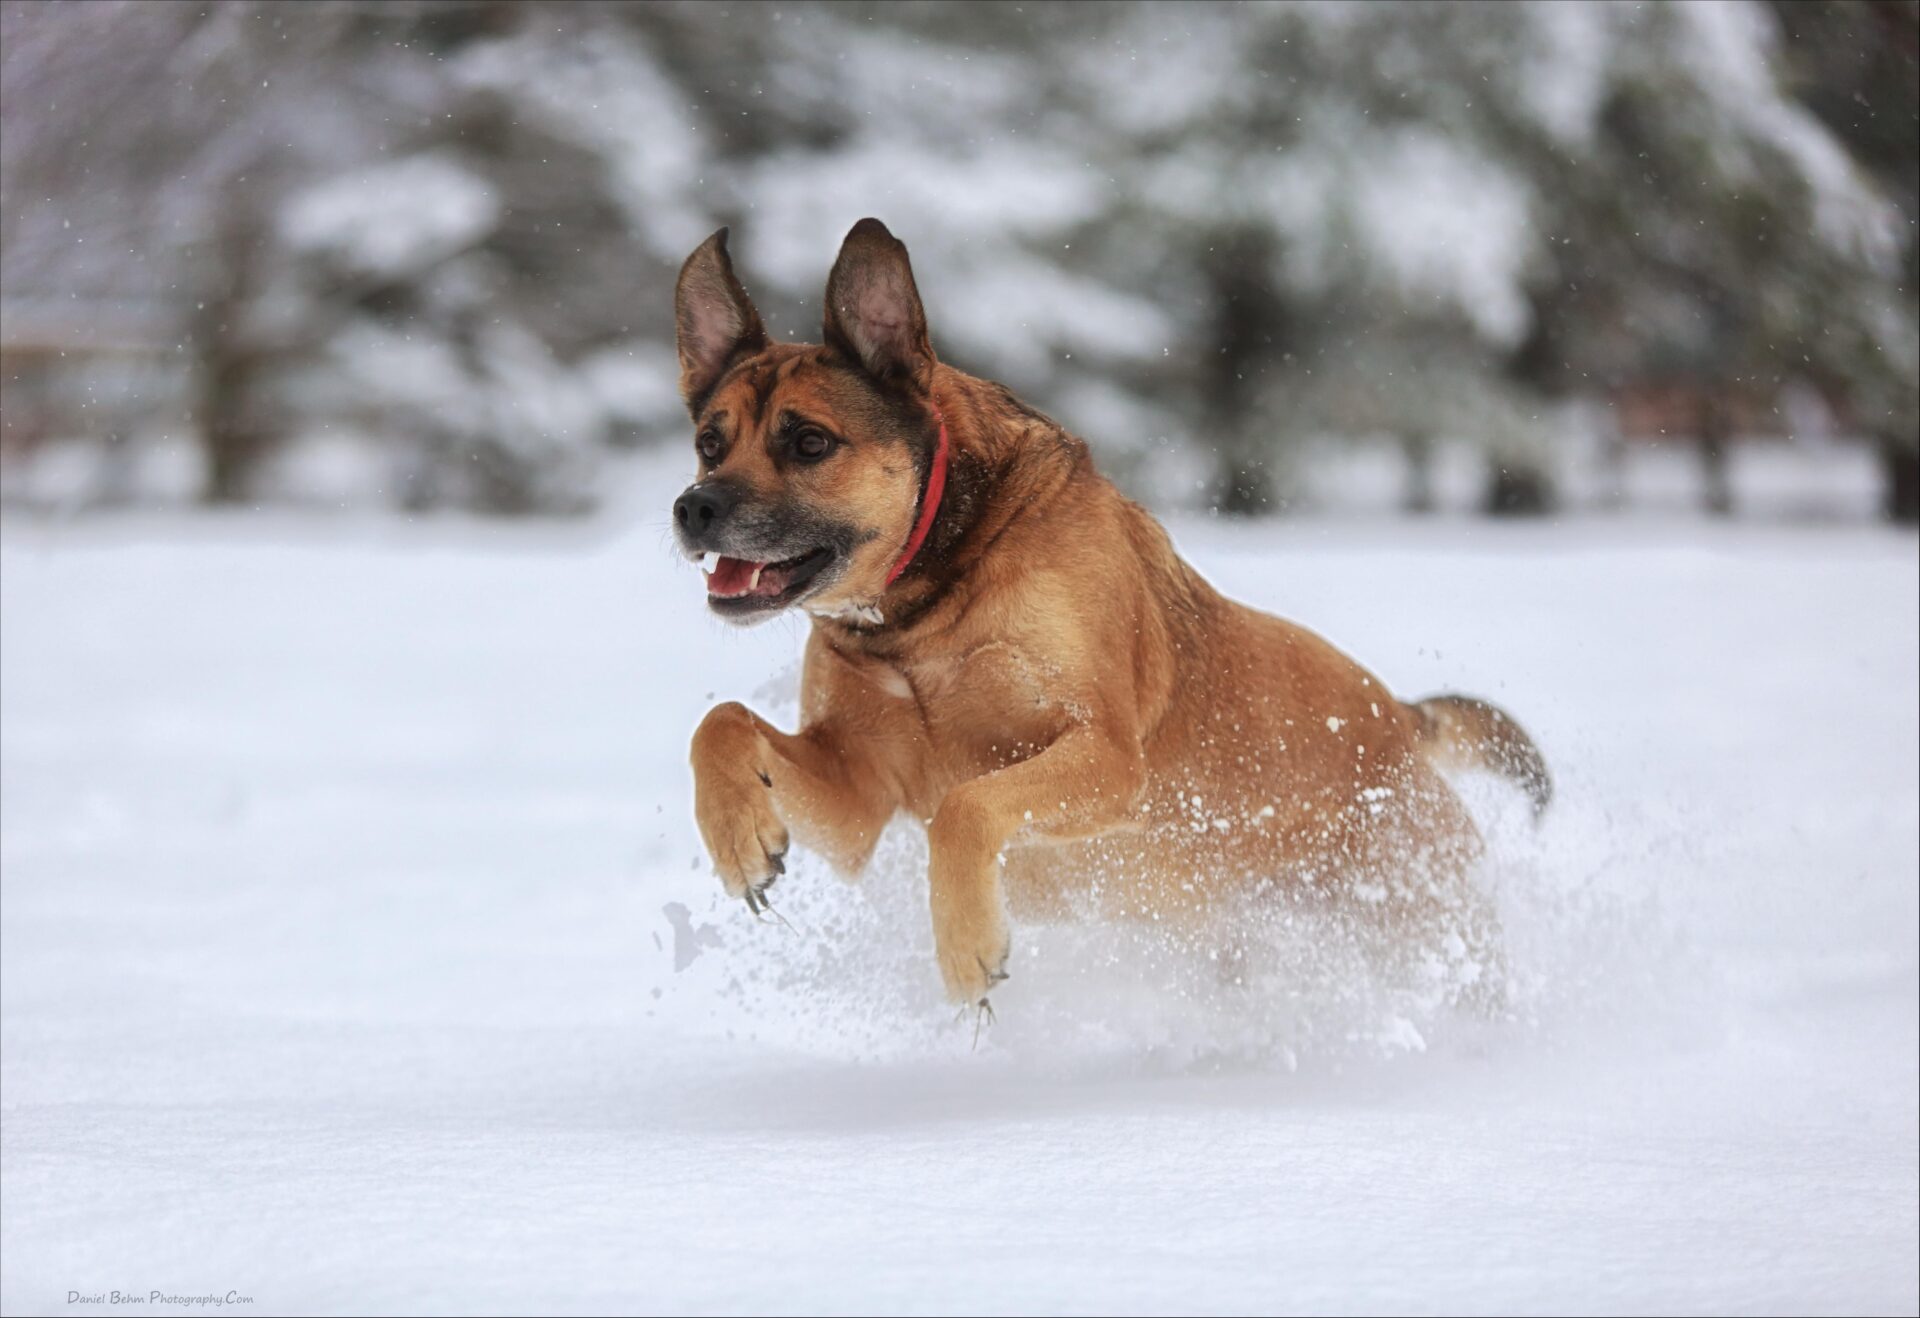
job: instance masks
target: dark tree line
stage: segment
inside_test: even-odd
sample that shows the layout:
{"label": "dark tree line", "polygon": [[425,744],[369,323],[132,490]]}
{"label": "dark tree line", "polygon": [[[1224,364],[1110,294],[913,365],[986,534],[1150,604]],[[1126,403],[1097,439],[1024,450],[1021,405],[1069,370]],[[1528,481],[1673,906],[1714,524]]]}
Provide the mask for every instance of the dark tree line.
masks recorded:
{"label": "dark tree line", "polygon": [[[826,255],[854,217],[878,212],[911,241],[944,354],[1065,411],[1143,481],[1169,451],[1204,472],[1205,498],[1233,513],[1283,509],[1322,437],[1384,439],[1407,455],[1409,506],[1431,503],[1435,445],[1468,440],[1486,454],[1485,506],[1510,513],[1548,509],[1572,419],[1636,394],[1666,397],[1699,456],[1708,506],[1730,504],[1729,453],[1791,386],[1811,389],[1882,454],[1890,514],[1915,519],[1919,109],[1914,0],[1620,6],[1559,4],[892,6],[578,3],[41,4],[0,4],[0,280],[8,311],[9,379],[105,322],[111,308],[136,306],[204,449],[209,499],[250,501],[286,442],[315,429],[357,436],[390,455],[394,501],[534,512],[588,506],[606,448],[675,431],[667,299],[678,257],[723,221],[777,331],[810,333]],[[143,412],[90,391],[61,413],[10,407],[8,444],[64,427],[122,436]],[[80,308],[41,344],[32,329],[49,309]]]}

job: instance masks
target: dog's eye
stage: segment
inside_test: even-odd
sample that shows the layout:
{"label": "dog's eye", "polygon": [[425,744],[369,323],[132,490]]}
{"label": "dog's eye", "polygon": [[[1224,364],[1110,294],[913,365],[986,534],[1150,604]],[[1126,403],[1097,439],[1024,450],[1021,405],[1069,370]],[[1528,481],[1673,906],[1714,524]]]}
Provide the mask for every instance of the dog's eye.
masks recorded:
{"label": "dog's eye", "polygon": [[809,428],[798,432],[793,441],[793,450],[796,455],[806,460],[815,460],[825,456],[832,447],[832,441],[825,433],[815,429]]}
{"label": "dog's eye", "polygon": [[719,459],[723,446],[720,436],[716,432],[708,431],[703,433],[696,439],[696,448],[699,455],[704,461],[711,464]]}

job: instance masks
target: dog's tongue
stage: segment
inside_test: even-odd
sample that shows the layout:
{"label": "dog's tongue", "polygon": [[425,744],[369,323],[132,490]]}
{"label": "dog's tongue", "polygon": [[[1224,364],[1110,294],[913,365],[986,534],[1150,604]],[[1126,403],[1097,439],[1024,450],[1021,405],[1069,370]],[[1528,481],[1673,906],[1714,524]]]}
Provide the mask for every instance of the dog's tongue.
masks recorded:
{"label": "dog's tongue", "polygon": [[708,594],[729,599],[748,595],[775,595],[781,590],[783,574],[766,570],[766,564],[753,561],[721,556],[706,577]]}

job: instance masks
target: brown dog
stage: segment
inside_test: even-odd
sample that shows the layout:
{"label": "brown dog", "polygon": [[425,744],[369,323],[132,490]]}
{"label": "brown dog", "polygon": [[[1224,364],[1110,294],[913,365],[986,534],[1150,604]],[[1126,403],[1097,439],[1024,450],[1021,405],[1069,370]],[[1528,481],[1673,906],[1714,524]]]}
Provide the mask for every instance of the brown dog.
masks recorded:
{"label": "brown dog", "polygon": [[697,822],[726,890],[756,908],[783,867],[790,834],[849,873],[863,868],[887,822],[903,809],[928,827],[930,897],[940,971],[952,999],[977,1004],[1007,972],[1008,909],[1046,919],[1080,909],[1159,920],[1193,915],[1223,898],[1288,884],[1377,907],[1383,922],[1447,929],[1484,946],[1492,925],[1468,883],[1479,834],[1435,765],[1480,765],[1515,779],[1542,809],[1551,791],[1542,757],[1518,725],[1487,703],[1455,696],[1402,705],[1368,672],[1307,630],[1224,599],[1176,554],[1160,525],[1094,470],[1085,444],[996,385],[937,362],[904,246],[872,218],[849,233],[828,280],[823,346],[772,343],[730,264],[724,228],[691,254],[676,289],[681,391],[696,424],[699,477],[673,505],[677,537],[690,557],[710,557],[709,606],[721,616],[747,623],[797,605],[814,617],[804,662],[801,731],[786,734],[735,702],[711,710],[692,741]]}

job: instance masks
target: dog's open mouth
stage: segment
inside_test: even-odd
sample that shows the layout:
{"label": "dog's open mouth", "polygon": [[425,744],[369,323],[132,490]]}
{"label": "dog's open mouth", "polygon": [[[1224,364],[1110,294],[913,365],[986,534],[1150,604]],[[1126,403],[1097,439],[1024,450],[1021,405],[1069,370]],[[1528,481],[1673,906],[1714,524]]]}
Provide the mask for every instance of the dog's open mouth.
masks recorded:
{"label": "dog's open mouth", "polygon": [[793,602],[831,561],[835,553],[831,547],[823,546],[800,555],[776,562],[763,562],[711,554],[706,576],[709,606],[724,612],[743,612],[782,607]]}

